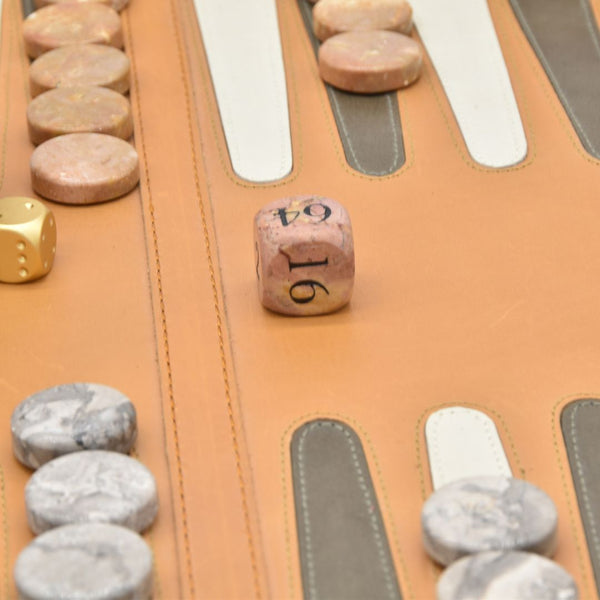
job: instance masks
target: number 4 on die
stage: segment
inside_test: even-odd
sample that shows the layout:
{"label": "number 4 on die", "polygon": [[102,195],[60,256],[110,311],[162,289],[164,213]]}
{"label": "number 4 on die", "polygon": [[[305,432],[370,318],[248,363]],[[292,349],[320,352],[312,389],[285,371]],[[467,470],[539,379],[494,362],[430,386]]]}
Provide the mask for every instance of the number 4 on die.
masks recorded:
{"label": "number 4 on die", "polygon": [[262,208],[255,217],[254,229],[259,298],[264,306],[273,311],[289,315],[313,315],[330,313],[339,309],[349,302],[353,288],[355,265],[351,222],[346,209],[336,201],[322,197],[305,195],[280,199]]}

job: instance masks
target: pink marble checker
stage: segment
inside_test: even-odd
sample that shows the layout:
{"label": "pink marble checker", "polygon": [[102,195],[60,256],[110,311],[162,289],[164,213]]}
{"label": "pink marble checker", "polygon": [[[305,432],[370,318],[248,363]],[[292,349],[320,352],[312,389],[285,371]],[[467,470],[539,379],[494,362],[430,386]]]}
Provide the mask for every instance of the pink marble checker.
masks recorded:
{"label": "pink marble checker", "polygon": [[73,133],[53,138],[38,146],[32,155],[30,164],[32,186],[35,192],[48,199],[67,204],[92,204],[106,201],[122,196],[134,188],[139,180],[139,165],[137,153],[133,147],[122,139],[100,133]]}
{"label": "pink marble checker", "polygon": [[365,93],[379,93],[403,88],[411,84],[420,76],[422,68],[422,51],[418,43],[411,38],[399,33],[388,31],[355,31],[340,34],[327,39],[320,47],[318,57],[320,74],[323,80],[337,88],[350,92]]}
{"label": "pink marble checker", "polygon": [[31,58],[35,58],[52,49],[72,44],[82,43],[91,43],[104,44],[119,48],[123,48],[123,36],[119,14],[113,8],[96,2],[86,3],[66,3],[56,4],[39,9],[28,16],[23,23],[23,35],[26,52]]}
{"label": "pink marble checker", "polygon": [[332,36],[343,32],[354,31],[389,30],[406,34],[410,33],[412,26],[412,7],[406,0],[319,0],[313,11],[313,26],[316,37],[322,41]]}
{"label": "pink marble checker", "polygon": [[57,48],[45,53],[33,61],[29,69],[30,94],[34,97],[44,92],[57,87],[76,85],[92,85],[110,88],[124,95],[129,90],[130,62],[127,56],[122,50],[109,46],[97,44],[75,44]]}
{"label": "pink marble checker", "polygon": [[53,137],[69,133],[84,132],[96,132],[127,139],[133,134],[133,124],[131,108],[128,100],[120,94],[112,90],[94,86],[72,86],[53,89],[38,96],[27,107],[27,116],[29,136],[32,143],[37,145]]}
{"label": "pink marble checker", "polygon": [[354,252],[351,222],[346,209],[337,201],[320,196],[305,195],[280,199],[265,206],[255,215],[254,232],[259,299],[266,308],[283,314],[300,316],[330,313],[339,309],[348,303],[351,297],[354,279]]}

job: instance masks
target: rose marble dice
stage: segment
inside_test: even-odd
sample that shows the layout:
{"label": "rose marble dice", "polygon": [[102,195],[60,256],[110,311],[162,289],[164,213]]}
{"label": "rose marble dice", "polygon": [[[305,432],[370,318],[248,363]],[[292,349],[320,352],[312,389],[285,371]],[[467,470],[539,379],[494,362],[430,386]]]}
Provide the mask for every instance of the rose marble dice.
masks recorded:
{"label": "rose marble dice", "polygon": [[19,283],[35,280],[47,274],[52,269],[56,248],[56,226],[53,214],[43,203],[36,199],[24,197],[5,197],[0,199],[0,282],[11,283]]}
{"label": "rose marble dice", "polygon": [[351,223],[348,213],[341,204],[329,198],[310,195],[281,198],[260,209],[255,218],[254,231],[259,297],[265,307],[276,312],[288,315],[313,315],[329,313],[339,309],[348,303],[351,297],[354,279],[354,253]]}

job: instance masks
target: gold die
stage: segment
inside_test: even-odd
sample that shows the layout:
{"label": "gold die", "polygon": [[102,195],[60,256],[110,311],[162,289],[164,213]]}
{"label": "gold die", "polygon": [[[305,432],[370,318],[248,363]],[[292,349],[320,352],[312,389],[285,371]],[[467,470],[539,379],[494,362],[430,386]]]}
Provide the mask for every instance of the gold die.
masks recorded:
{"label": "gold die", "polygon": [[51,270],[56,250],[56,225],[53,213],[39,200],[25,197],[5,197],[0,199],[0,282],[11,283],[18,283],[32,281],[45,275]]}

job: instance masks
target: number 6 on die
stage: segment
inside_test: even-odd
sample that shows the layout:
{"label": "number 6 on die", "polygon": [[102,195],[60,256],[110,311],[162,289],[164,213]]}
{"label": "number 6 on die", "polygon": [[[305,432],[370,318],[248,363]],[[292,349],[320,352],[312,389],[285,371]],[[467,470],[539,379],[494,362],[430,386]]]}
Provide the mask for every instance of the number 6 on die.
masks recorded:
{"label": "number 6 on die", "polygon": [[349,215],[343,206],[332,199],[316,196],[305,195],[280,199],[262,208],[255,217],[254,229],[259,298],[264,306],[273,311],[289,315],[313,315],[329,313],[339,309],[348,303],[351,297],[354,279],[354,255],[352,231]]}

